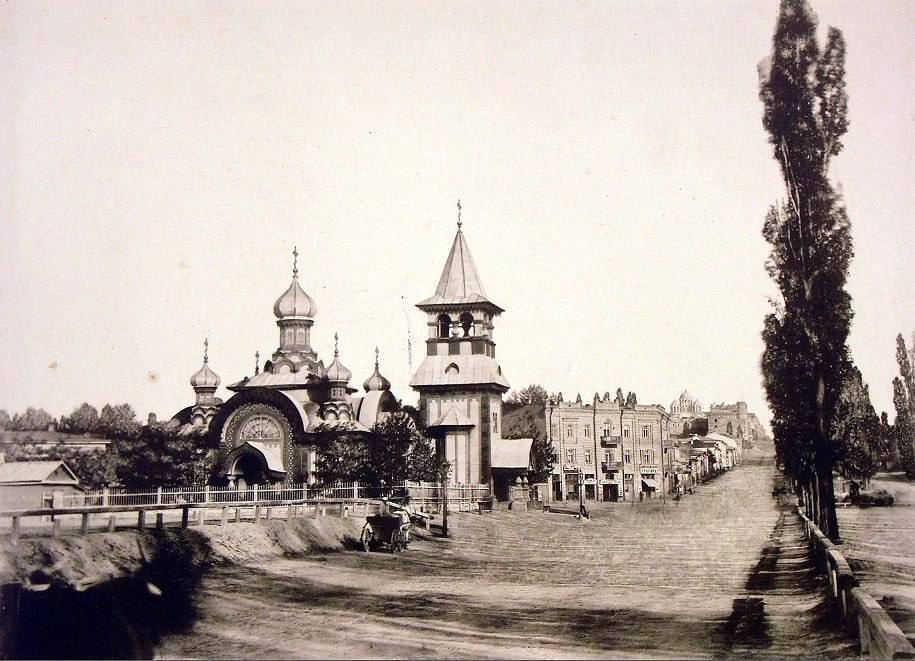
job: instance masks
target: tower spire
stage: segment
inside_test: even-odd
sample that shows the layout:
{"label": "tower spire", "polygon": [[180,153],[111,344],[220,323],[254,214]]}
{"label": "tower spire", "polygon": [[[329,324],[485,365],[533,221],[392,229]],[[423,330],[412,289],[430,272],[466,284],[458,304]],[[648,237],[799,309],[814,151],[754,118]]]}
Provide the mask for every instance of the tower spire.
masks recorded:
{"label": "tower spire", "polygon": [[204,364],[208,364],[208,338],[205,338],[204,345],[204,356],[203,360]]}
{"label": "tower spire", "polygon": [[297,262],[298,253],[297,250],[297,246],[294,246],[293,253],[294,259],[293,274],[293,278],[297,278],[298,273]]}
{"label": "tower spire", "polygon": [[379,368],[379,349],[376,345],[375,350],[375,366],[376,372]]}
{"label": "tower spire", "polygon": [[339,354],[338,353],[338,334],[336,331],[334,335],[335,343],[334,355],[336,359],[337,358]]}
{"label": "tower spire", "polygon": [[461,203],[459,198],[457,201],[457,207],[458,217],[457,224],[458,230],[460,230],[462,226],[461,211]]}
{"label": "tower spire", "polygon": [[259,350],[256,350],[255,355],[255,375],[259,375]]}

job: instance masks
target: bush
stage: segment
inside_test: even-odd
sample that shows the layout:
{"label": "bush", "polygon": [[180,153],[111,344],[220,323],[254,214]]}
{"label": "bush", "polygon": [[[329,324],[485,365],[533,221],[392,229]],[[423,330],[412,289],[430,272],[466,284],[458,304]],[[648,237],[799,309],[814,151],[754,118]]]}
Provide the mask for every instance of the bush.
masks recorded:
{"label": "bush", "polygon": [[883,489],[873,492],[862,492],[852,499],[853,503],[861,507],[882,506],[891,506],[895,503],[893,495]]}

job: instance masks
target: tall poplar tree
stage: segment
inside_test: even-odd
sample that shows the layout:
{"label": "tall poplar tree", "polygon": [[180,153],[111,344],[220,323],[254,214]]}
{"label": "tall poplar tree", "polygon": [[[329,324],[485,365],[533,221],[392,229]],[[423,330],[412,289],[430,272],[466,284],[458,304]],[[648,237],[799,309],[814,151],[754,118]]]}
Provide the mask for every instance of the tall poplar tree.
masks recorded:
{"label": "tall poplar tree", "polygon": [[831,158],[839,154],[848,124],[844,74],[845,46],[841,31],[831,27],[822,51],[816,39],[817,20],[806,0],[781,0],[771,56],[760,68],[760,96],[765,108],[763,121],[785,184],[785,199],[769,207],[762,234],[772,247],[766,267],[782,295],[765,321],[763,335],[766,346],[762,362],[767,396],[773,415],[773,425],[779,461],[803,492],[808,509],[826,534],[838,539],[832,476],[838,448],[834,432],[841,386],[850,368],[846,343],[852,315],[851,300],[845,288],[848,267],[853,253],[849,222],[840,199],[827,178]]}

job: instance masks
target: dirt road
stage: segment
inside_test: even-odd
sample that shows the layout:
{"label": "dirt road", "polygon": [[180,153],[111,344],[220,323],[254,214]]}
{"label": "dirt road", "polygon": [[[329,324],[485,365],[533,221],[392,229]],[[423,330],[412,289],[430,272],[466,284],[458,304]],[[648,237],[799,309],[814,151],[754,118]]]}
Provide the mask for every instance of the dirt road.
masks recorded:
{"label": "dirt road", "polygon": [[201,614],[192,631],[168,638],[159,652],[163,657],[459,657],[590,658],[764,656],[854,656],[854,644],[832,628],[818,598],[820,586],[804,551],[800,528],[793,517],[779,510],[771,497],[773,469],[771,457],[757,455],[680,502],[604,505],[589,523],[561,515],[501,513],[453,516],[454,538],[417,540],[404,555],[351,552],[301,559],[282,559],[253,566],[219,568],[206,577],[197,601]]}

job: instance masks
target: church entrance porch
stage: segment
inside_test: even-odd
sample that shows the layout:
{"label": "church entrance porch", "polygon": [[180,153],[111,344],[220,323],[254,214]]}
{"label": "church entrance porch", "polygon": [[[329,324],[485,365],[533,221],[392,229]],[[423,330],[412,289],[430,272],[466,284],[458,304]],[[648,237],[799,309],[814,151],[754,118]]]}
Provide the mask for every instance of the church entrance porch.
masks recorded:
{"label": "church entrance porch", "polygon": [[241,490],[256,484],[262,484],[282,482],[286,476],[279,453],[280,449],[270,444],[247,441],[232,450],[227,457],[225,474],[230,486]]}

